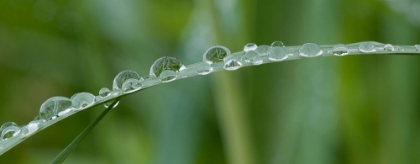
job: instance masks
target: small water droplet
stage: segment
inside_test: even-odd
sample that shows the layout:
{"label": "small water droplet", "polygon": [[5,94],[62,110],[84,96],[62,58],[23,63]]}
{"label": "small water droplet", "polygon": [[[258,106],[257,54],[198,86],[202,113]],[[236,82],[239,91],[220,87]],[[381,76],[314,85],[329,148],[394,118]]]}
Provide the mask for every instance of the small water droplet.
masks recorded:
{"label": "small water droplet", "polygon": [[287,59],[288,57],[286,50],[285,51],[284,47],[280,46],[274,46],[276,47],[272,47],[269,53],[269,60],[276,61],[281,61]]}
{"label": "small water droplet", "polygon": [[265,56],[269,54],[268,53],[270,49],[270,47],[266,45],[260,45],[260,47],[259,45],[255,51],[261,56]]}
{"label": "small water droplet", "polygon": [[176,72],[175,72],[171,70],[166,70],[164,71],[160,74],[159,79],[162,82],[169,82],[174,81],[177,77],[177,76]]}
{"label": "small water droplet", "polygon": [[257,56],[253,58],[252,63],[254,65],[261,65],[263,63],[264,59],[264,57],[262,56]]}
{"label": "small water droplet", "polygon": [[420,51],[420,44],[416,44],[418,45],[415,45],[415,48],[418,50],[416,51]]}
{"label": "small water droplet", "polygon": [[[107,108],[111,105],[112,105],[113,101],[109,101],[109,102],[104,103],[104,107]],[[114,106],[111,108],[114,108],[118,106],[119,105],[119,101],[117,102],[116,102]]]}
{"label": "small water droplet", "polygon": [[7,122],[3,124],[0,128],[1,135],[0,136],[0,142],[8,139],[15,136],[20,132],[20,128],[13,122]]}
{"label": "small water droplet", "polygon": [[213,46],[208,49],[204,54],[203,57],[203,61],[208,63],[211,64],[221,62],[223,62],[223,60],[225,57],[230,55],[231,53],[229,49],[223,46],[216,45],[218,46]]}
{"label": "small water droplet", "polygon": [[135,79],[141,81],[144,79],[136,72],[131,70],[126,70],[121,72],[114,78],[113,83],[113,90],[122,89],[123,83],[128,79]]}
{"label": "small water droplet", "polygon": [[[78,93],[74,94],[71,98],[72,102],[72,107],[76,109],[77,110],[82,109],[88,106],[93,104],[95,100],[95,96],[93,94],[86,92],[80,92],[82,93]],[[60,116],[66,113],[62,113],[61,115],[59,113],[59,117]]]}
{"label": "small water droplet", "polygon": [[139,89],[142,88],[142,84],[139,80],[135,79],[128,79],[123,83],[122,88],[122,90],[126,92],[134,91]]}
{"label": "small water droplet", "polygon": [[360,44],[359,47],[359,51],[364,52],[375,52],[376,50],[374,44],[371,42],[364,42]]}
{"label": "small water droplet", "polygon": [[111,91],[107,88],[101,88],[99,92],[99,96],[102,98],[104,98],[108,96],[109,96]]}
{"label": "small water droplet", "polygon": [[395,50],[394,46],[390,44],[386,44],[385,46],[384,44],[384,50],[387,51],[394,51]]}
{"label": "small water droplet", "polygon": [[314,57],[322,55],[323,51],[322,51],[321,47],[314,43],[307,43],[303,45],[302,45],[299,50],[299,55],[305,57]]}
{"label": "small water droplet", "polygon": [[254,51],[249,51],[247,52],[246,52],[244,56],[242,58],[243,61],[248,62],[252,62],[254,58],[258,56],[258,53]]}
{"label": "small water droplet", "polygon": [[344,56],[350,53],[349,52],[349,51],[346,45],[342,44],[338,44],[334,46],[332,51],[335,56]]}
{"label": "small water droplet", "polygon": [[158,59],[157,59],[151,67],[150,72],[150,76],[159,77],[164,71],[169,70],[175,72],[181,71],[181,70],[185,69],[185,67],[181,62],[181,61],[173,57],[166,56]]}
{"label": "small water droplet", "polygon": [[243,51],[247,52],[256,50],[258,46],[256,44],[252,43],[249,43],[245,45]]}
{"label": "small water droplet", "polygon": [[36,131],[40,128],[40,125],[41,121],[33,121],[29,122],[29,124],[21,128],[22,130],[22,132],[21,132],[23,136],[25,136],[31,134]]}
{"label": "small water droplet", "polygon": [[239,61],[241,56],[230,56],[226,58],[225,57],[225,61],[223,67],[226,70],[235,70],[239,69],[242,65],[243,64]]}
{"label": "small water droplet", "polygon": [[213,69],[210,64],[209,64],[206,62],[201,62],[197,67],[197,74],[202,75],[206,75],[212,72],[213,70]]}
{"label": "small water droplet", "polygon": [[276,47],[285,47],[284,43],[280,41],[274,41],[270,46],[271,48]]}
{"label": "small water droplet", "polygon": [[60,112],[69,109],[72,105],[72,101],[69,99],[65,97],[57,96],[58,97],[53,97],[48,99],[41,105],[39,114],[40,118],[47,120],[55,116]]}

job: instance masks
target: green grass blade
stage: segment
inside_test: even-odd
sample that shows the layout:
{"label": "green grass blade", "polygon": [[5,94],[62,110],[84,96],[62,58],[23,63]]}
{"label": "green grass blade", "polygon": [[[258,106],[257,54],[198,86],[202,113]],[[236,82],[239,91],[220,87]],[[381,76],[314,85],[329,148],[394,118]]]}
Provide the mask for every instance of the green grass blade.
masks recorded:
{"label": "green grass blade", "polygon": [[96,119],[87,127],[61,152],[60,153],[51,163],[52,164],[59,164],[63,162],[71,153],[77,146],[89,133],[97,124],[112,108],[119,100],[121,98],[118,98],[113,101],[113,103],[103,112],[102,112],[100,116]]}

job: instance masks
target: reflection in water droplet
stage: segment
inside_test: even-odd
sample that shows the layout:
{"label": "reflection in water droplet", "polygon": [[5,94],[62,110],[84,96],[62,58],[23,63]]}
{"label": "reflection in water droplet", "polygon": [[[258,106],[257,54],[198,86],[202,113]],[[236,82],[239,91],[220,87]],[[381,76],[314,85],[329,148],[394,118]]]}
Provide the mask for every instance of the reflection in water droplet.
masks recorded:
{"label": "reflection in water droplet", "polygon": [[141,81],[144,79],[136,72],[131,70],[126,70],[121,72],[114,78],[113,83],[113,88],[114,90],[121,89],[124,82],[128,79],[135,79]]}
{"label": "reflection in water droplet", "polygon": [[276,47],[272,47],[269,53],[269,60],[276,61],[281,61],[287,59],[288,56],[286,50],[281,46],[274,46]]}
{"label": "reflection in water droplet", "polygon": [[13,122],[7,122],[3,124],[0,128],[0,133],[1,131],[0,138],[0,142],[1,142],[10,138],[17,135],[20,131],[20,128]]}
{"label": "reflection in water droplet", "polygon": [[139,80],[135,79],[128,79],[123,83],[122,88],[122,90],[126,92],[134,91],[141,88],[142,87],[142,83]]}
{"label": "reflection in water droplet", "polygon": [[261,56],[265,56],[269,54],[268,53],[270,49],[270,47],[266,45],[260,45],[260,47],[259,45],[255,51]]}
{"label": "reflection in water droplet", "polygon": [[72,101],[69,99],[65,97],[57,96],[58,97],[54,97],[50,98],[47,100],[41,105],[39,114],[40,118],[47,120],[55,116],[60,112],[69,109],[72,105]]}
{"label": "reflection in water droplet", "polygon": [[307,43],[303,45],[302,45],[299,50],[299,55],[305,57],[314,57],[322,55],[323,51],[322,51],[321,47],[314,43]]}
{"label": "reflection in water droplet", "polygon": [[338,44],[333,47],[333,51],[332,51],[335,56],[344,56],[350,53],[349,52],[349,51],[346,45],[342,44]]}
{"label": "reflection in water droplet", "polygon": [[[108,101],[110,102],[104,103],[104,107],[107,108],[111,105],[112,105],[113,101]],[[118,106],[119,105],[119,101],[116,103],[115,104],[112,108],[114,108]]]}
{"label": "reflection in water droplet", "polygon": [[249,43],[245,45],[243,51],[247,52],[256,50],[258,46],[256,44],[252,43]]}
{"label": "reflection in water droplet", "polygon": [[247,52],[246,52],[244,56],[242,58],[243,61],[248,62],[252,62],[254,58],[258,56],[258,53],[254,51],[249,51]]}
{"label": "reflection in water droplet", "polygon": [[416,44],[418,45],[415,45],[416,49],[418,50],[416,51],[420,51],[420,44]]}
{"label": "reflection in water droplet", "polygon": [[101,90],[100,88],[99,95],[100,97],[104,98],[108,96],[109,96],[111,91],[107,88],[102,88]]}
{"label": "reflection in water droplet", "polygon": [[230,55],[231,53],[229,49],[223,46],[212,46],[214,47],[210,47],[204,54],[203,57],[203,61],[208,63],[211,64],[221,62],[223,62],[223,60],[225,57]]}
{"label": "reflection in water droplet", "polygon": [[226,58],[225,57],[225,61],[223,67],[226,70],[235,70],[239,69],[242,65],[243,64],[239,61],[241,57],[242,56],[230,56]]}
{"label": "reflection in water droplet", "polygon": [[150,72],[150,76],[158,77],[162,74],[161,73],[167,70],[174,71],[172,72],[177,72],[182,70],[186,68],[185,67],[181,62],[181,61],[173,57],[166,56],[158,59],[157,59],[151,67]]}
{"label": "reflection in water droplet", "polygon": [[262,56],[257,56],[253,58],[252,63],[254,65],[261,65],[263,63],[264,57]]}
{"label": "reflection in water droplet", "polygon": [[360,44],[359,47],[359,51],[364,52],[375,52],[376,50],[374,44],[371,42],[364,42]]}
{"label": "reflection in water droplet", "polygon": [[213,70],[213,69],[210,64],[209,64],[206,62],[201,62],[197,67],[197,73],[200,75],[206,75],[212,72]]}
{"label": "reflection in water droplet", "polygon": [[390,44],[386,44],[385,46],[384,44],[384,50],[387,51],[394,51],[395,50],[394,46]]}
{"label": "reflection in water droplet", "polygon": [[[71,98],[72,102],[72,107],[76,110],[82,109],[88,106],[93,104],[95,100],[95,96],[93,94],[86,92],[80,92],[82,93],[78,93],[74,94]],[[59,116],[60,116],[66,113],[61,113],[63,114],[59,114]]]}
{"label": "reflection in water droplet", "polygon": [[272,48],[275,47],[285,47],[284,43],[280,41],[275,41],[271,44],[270,48],[271,46]]}
{"label": "reflection in water droplet", "polygon": [[171,70],[166,70],[164,71],[160,74],[159,79],[162,82],[169,82],[174,81],[177,77],[177,76],[176,72],[175,72]]}

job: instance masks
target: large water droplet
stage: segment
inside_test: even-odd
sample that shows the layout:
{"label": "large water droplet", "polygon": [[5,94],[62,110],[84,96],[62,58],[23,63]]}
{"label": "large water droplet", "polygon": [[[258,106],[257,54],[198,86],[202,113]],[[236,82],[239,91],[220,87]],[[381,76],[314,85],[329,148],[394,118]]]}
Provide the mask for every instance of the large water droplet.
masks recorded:
{"label": "large water droplet", "polygon": [[252,62],[254,58],[258,56],[258,53],[254,51],[249,51],[247,52],[246,52],[244,56],[242,58],[243,61],[248,62]]}
{"label": "large water droplet", "polygon": [[270,47],[272,48],[275,47],[285,47],[284,43],[280,41],[274,41],[271,45]]}
{"label": "large water droplet", "polygon": [[155,61],[150,70],[150,76],[159,77],[163,72],[167,70],[175,72],[181,71],[181,70],[185,69],[185,67],[181,62],[181,61],[173,57],[165,56],[166,57],[162,57]]}
{"label": "large water droplet", "polygon": [[247,52],[256,50],[258,46],[256,44],[252,43],[249,43],[245,45],[243,51]]}
{"label": "large water droplet", "polygon": [[[72,107],[76,109],[77,110],[82,109],[88,106],[93,104],[95,100],[95,96],[93,94],[86,92],[80,92],[82,93],[78,93],[74,94],[71,98],[72,102]],[[61,115],[64,114],[63,112]]]}
{"label": "large water droplet", "polygon": [[307,43],[303,45],[302,45],[299,50],[299,55],[305,57],[314,57],[322,55],[323,51],[322,51],[321,47],[314,43]]}
{"label": "large water droplet", "polygon": [[375,52],[376,50],[374,44],[371,42],[364,42],[360,44],[359,47],[359,51],[364,52]]}
{"label": "large water droplet", "polygon": [[390,44],[386,44],[385,46],[384,44],[384,50],[387,51],[394,51],[395,50],[394,46]]}
{"label": "large water droplet", "polygon": [[346,45],[342,44],[338,44],[334,46],[332,51],[335,56],[344,56],[350,53],[349,52],[349,51]]}
{"label": "large water droplet", "polygon": [[135,79],[141,81],[144,79],[136,72],[131,70],[126,70],[121,72],[114,78],[113,85],[113,89],[115,90],[122,89],[122,86],[124,82],[128,79]]}
{"label": "large water droplet", "polygon": [[265,56],[269,54],[268,53],[270,49],[270,47],[266,45],[260,45],[260,47],[259,45],[255,51],[261,56]]}
{"label": "large water droplet", "polygon": [[206,62],[201,62],[197,67],[197,74],[202,75],[206,75],[212,72],[213,70],[213,69],[210,64],[209,64]]}
{"label": "large water droplet", "polygon": [[276,61],[281,61],[287,59],[288,57],[287,53],[284,47],[280,46],[275,46],[273,47],[272,47],[269,53],[269,60]]}
{"label": "large water droplet", "polygon": [[15,123],[11,122],[7,122],[3,124],[0,128],[0,133],[1,131],[0,138],[0,142],[8,139],[12,137],[17,135],[20,131],[20,129]]}
{"label": "large water droplet", "polygon": [[211,64],[221,62],[223,62],[223,59],[227,56],[231,54],[230,50],[227,48],[223,46],[212,46],[214,47],[210,47],[204,54],[203,57],[203,61],[208,63]]}
{"label": "large water droplet", "polygon": [[240,56],[230,56],[226,58],[225,57],[225,61],[223,67],[226,70],[235,70],[239,69],[242,65],[242,63],[240,61]]}
{"label": "large water droplet", "polygon": [[40,118],[47,120],[55,116],[60,112],[69,109],[72,105],[72,101],[69,99],[65,97],[57,96],[58,97],[53,97],[48,99],[41,105],[39,114]]}
{"label": "large water droplet", "polygon": [[415,48],[418,50],[416,51],[420,51],[420,44],[416,44],[418,45],[415,45]]}
{"label": "large water droplet", "polygon": [[141,88],[142,87],[142,83],[139,80],[135,79],[128,79],[123,83],[122,87],[123,91],[128,92],[134,91]]}

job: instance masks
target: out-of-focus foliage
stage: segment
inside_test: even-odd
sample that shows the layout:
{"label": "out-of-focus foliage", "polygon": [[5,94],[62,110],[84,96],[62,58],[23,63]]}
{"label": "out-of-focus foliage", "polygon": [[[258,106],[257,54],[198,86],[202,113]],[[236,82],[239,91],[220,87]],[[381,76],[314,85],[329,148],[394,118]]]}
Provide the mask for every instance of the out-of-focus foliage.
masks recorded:
{"label": "out-of-focus foliage", "polygon": [[[420,163],[420,85],[420,56],[386,56],[378,55],[305,59],[245,68],[231,72],[221,72],[205,76],[191,78],[157,86],[124,98],[116,109],[110,112],[68,159],[67,163],[171,163],[175,164],[196,163],[303,163],[319,164],[340,163],[354,164],[389,163]],[[302,0],[298,1],[240,0],[93,0],[89,1],[51,0],[1,0],[0,5],[0,80],[0,122],[13,121],[20,125],[28,123],[36,115],[42,102],[50,97],[59,95],[68,97],[77,92],[86,91],[96,94],[101,87],[110,87],[114,76],[122,70],[134,70],[146,76],[153,61],[162,56],[173,56],[188,64],[202,60],[202,55],[208,47],[218,44],[226,46],[233,51],[240,51],[245,43],[269,44],[276,40],[282,40],[287,46],[312,42],[323,44],[348,43],[369,40],[397,44],[411,44],[420,43],[420,28],[410,14],[418,13],[419,1],[399,1],[410,5],[386,3],[381,1],[349,0]],[[65,120],[30,138],[0,157],[0,163],[46,163],[51,161],[69,142],[104,109],[96,108]]]}

